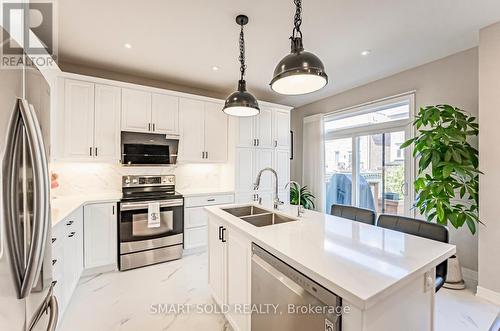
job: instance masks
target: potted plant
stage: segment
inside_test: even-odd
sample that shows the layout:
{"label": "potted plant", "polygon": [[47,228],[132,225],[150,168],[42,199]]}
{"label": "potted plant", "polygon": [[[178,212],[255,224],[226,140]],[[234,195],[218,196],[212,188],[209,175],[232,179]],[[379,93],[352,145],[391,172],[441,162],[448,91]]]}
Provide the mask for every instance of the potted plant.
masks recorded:
{"label": "potted plant", "polygon": [[303,186],[301,189],[298,184],[294,183],[290,183],[290,203],[293,205],[299,205],[299,189],[300,191],[300,205],[306,209],[314,209],[315,207],[314,200],[315,198],[307,186]]}
{"label": "potted plant", "polygon": [[[413,156],[419,158],[418,163],[417,175],[414,183],[416,194],[414,206],[428,220],[444,225],[450,224],[457,229],[466,224],[473,235],[476,231],[476,225],[480,222],[478,214],[478,198],[479,172],[478,150],[469,143],[470,139],[478,136],[478,126],[476,119],[461,109],[448,105],[435,105],[421,108],[413,124],[417,130],[416,136],[402,144],[400,148],[406,148],[413,145]],[[449,270],[460,270],[457,258],[449,260]],[[456,288],[463,288],[463,282],[460,274],[454,278],[460,278]],[[458,280],[452,278],[452,283]]]}

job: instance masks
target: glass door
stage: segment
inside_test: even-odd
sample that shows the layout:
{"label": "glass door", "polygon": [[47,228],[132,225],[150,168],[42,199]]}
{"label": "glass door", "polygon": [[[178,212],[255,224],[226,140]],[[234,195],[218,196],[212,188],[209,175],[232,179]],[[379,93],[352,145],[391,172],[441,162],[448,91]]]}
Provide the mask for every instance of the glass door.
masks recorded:
{"label": "glass door", "polygon": [[406,139],[406,134],[404,130],[402,131],[385,132],[355,137],[358,155],[355,166],[356,173],[358,173],[356,187],[356,197],[355,204],[360,207],[374,210],[378,214],[382,213],[400,215],[408,215],[410,208],[410,200],[408,197],[408,170],[407,157],[405,157],[405,151],[399,148]]}

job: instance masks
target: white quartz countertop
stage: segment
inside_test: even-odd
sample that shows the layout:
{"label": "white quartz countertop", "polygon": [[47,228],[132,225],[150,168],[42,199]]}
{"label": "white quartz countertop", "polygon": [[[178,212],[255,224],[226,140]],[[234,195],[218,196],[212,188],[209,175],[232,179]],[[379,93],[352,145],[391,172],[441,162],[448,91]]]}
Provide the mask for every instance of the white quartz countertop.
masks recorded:
{"label": "white quartz countertop", "polygon": [[[225,220],[230,226],[240,230],[248,235],[252,241],[349,302],[361,309],[367,309],[397,290],[406,281],[413,280],[453,255],[456,251],[455,246],[431,240],[312,211],[306,211],[298,221],[262,227],[256,227],[222,210],[222,208],[238,206],[234,205],[204,207],[208,212]],[[282,206],[277,212],[296,219],[297,206]]]}
{"label": "white quartz countertop", "polygon": [[208,189],[210,188],[204,189],[196,189],[193,188],[189,189],[181,189],[176,191],[181,194],[185,197],[192,197],[210,195],[211,195],[234,194],[234,190],[224,189]]}
{"label": "white quartz countertop", "polygon": [[115,192],[91,193],[87,194],[63,197],[59,197],[51,199],[51,214],[52,226],[54,226],[62,220],[68,216],[78,208],[84,205],[94,203],[99,203],[116,202],[120,200],[122,196],[122,192],[119,191]]}

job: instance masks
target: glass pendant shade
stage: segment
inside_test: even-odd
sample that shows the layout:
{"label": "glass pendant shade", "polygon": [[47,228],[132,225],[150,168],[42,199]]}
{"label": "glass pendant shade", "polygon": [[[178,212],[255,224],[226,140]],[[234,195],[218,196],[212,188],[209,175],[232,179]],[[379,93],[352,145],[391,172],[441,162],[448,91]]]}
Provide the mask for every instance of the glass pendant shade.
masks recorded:
{"label": "glass pendant shade", "polygon": [[328,77],[325,71],[323,63],[317,56],[312,53],[304,51],[301,38],[292,39],[291,53],[284,57],[278,64],[275,69],[273,77],[270,84],[272,89],[279,94],[288,95],[298,95],[310,93],[318,90],[324,87],[328,82]]}
{"label": "glass pendant shade", "polygon": [[246,83],[244,80],[240,80],[238,84],[238,90],[229,95],[226,100],[224,105],[223,112],[229,115],[241,117],[245,117],[254,116],[260,113],[260,109],[257,101],[253,95],[246,91]]}

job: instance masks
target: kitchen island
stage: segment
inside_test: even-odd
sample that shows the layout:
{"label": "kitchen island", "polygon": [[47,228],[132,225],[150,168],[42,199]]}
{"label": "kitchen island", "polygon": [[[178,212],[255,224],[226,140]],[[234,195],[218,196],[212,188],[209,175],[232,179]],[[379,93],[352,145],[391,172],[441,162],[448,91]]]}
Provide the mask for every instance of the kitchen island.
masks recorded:
{"label": "kitchen island", "polygon": [[[301,217],[297,217],[297,206],[281,206],[278,211],[257,205],[264,212],[276,213],[277,217],[287,217],[293,221],[265,226],[257,226],[225,211],[247,205],[207,206],[209,223],[209,284],[215,301],[220,305],[231,306],[252,303],[252,242],[277,258],[341,298],[344,311],[341,324],[344,331],[434,330],[434,292],[435,267],[455,253],[455,246],[312,211],[306,211]],[[251,314],[229,310],[225,315],[235,330],[251,330]]]}

